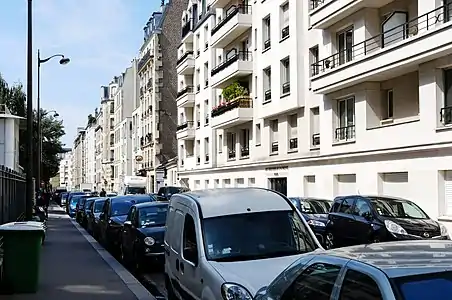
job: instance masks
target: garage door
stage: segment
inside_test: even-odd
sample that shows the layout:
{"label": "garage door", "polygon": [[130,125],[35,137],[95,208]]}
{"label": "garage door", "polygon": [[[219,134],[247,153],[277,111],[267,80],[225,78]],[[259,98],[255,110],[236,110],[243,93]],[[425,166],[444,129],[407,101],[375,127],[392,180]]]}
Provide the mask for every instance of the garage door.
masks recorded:
{"label": "garage door", "polygon": [[304,187],[304,196],[307,197],[315,197],[315,176],[313,175],[309,175],[311,176],[305,176]]}
{"label": "garage door", "polygon": [[445,197],[446,211],[446,215],[451,216],[452,214],[452,171],[446,171],[445,174],[445,180],[444,185],[445,189],[444,193]]}
{"label": "garage door", "polygon": [[382,173],[382,195],[388,196],[406,198],[409,196],[408,193],[409,189],[408,182],[408,172],[399,172],[395,173]]}
{"label": "garage door", "polygon": [[341,175],[337,175],[337,196],[344,195],[354,195],[357,193],[356,190],[356,175],[354,174],[343,174]]}

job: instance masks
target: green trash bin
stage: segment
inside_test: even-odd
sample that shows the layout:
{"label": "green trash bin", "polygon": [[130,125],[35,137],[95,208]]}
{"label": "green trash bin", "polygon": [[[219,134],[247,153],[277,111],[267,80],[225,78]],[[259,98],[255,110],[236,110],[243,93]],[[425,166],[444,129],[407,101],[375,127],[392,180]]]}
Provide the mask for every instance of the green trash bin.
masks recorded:
{"label": "green trash bin", "polygon": [[3,264],[3,275],[1,283],[2,292],[11,293],[36,293],[38,289],[39,279],[39,273],[41,246],[44,235],[44,229],[26,222],[15,222],[5,224],[0,226],[0,236],[3,236],[3,251],[4,255]]}

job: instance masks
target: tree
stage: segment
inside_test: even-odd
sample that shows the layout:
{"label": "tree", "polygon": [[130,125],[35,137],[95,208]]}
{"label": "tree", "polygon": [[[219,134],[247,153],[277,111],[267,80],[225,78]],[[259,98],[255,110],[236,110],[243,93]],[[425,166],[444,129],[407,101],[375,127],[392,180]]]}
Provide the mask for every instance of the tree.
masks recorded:
{"label": "tree", "polygon": [[[42,118],[41,122],[42,134],[42,160],[41,177],[43,181],[47,182],[58,173],[60,160],[59,154],[63,152],[61,138],[65,134],[62,122],[56,119],[44,110],[40,110]],[[10,87],[0,74],[0,103],[5,103],[12,114],[27,118],[26,103],[26,95],[21,84],[16,84]],[[20,131],[19,142],[20,147],[19,160],[20,165],[24,167],[26,159],[25,152],[25,148],[27,133],[24,129],[24,131]],[[38,154],[36,145],[38,145],[37,116],[37,111],[34,109],[33,118],[34,122],[33,139],[33,157],[36,160]],[[36,178],[37,172],[35,167],[33,176]]]}

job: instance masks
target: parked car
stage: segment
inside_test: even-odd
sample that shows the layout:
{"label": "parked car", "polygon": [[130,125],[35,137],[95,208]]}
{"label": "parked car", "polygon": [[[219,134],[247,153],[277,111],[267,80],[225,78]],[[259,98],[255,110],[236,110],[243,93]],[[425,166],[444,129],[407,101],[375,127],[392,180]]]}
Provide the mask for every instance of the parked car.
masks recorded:
{"label": "parked car", "polygon": [[160,187],[157,194],[162,197],[168,200],[172,197],[171,196],[175,194],[182,193],[190,191],[190,189],[184,187],[168,186],[163,186],[165,187]]}
{"label": "parked car", "polygon": [[62,193],[61,194],[61,206],[64,206],[65,208],[67,200],[69,194],[68,192],[64,192]]}
{"label": "parked car", "polygon": [[127,265],[133,266],[136,271],[140,271],[146,266],[150,264],[158,264],[163,265],[164,259],[164,253],[163,242],[165,230],[165,225],[168,208],[168,202],[161,202],[155,201],[133,205],[130,210],[126,220],[124,223],[121,238],[121,243],[120,248],[122,261]]}
{"label": "parked car", "polygon": [[307,197],[288,197],[301,213],[315,234],[320,243],[324,246],[325,236],[325,232],[326,224],[328,220],[328,212],[330,211],[333,201],[331,200],[315,198]]}
{"label": "parked car", "polygon": [[107,198],[105,197],[100,197],[98,198],[93,198],[94,202],[92,206],[90,211],[87,214],[87,231],[96,239],[98,239],[99,235],[99,222],[100,218],[99,218],[103,208],[103,206]]}
{"label": "parked car", "polygon": [[107,194],[106,192],[106,197],[114,197],[118,195],[117,193],[113,192],[108,192]]}
{"label": "parked car", "polygon": [[431,219],[420,207],[413,202],[405,199],[391,197],[377,196],[367,196],[358,195],[354,196],[342,196],[336,198],[329,214],[326,230],[326,239],[325,243],[328,248],[339,247],[388,241],[418,239],[449,239],[449,235],[445,226],[436,221]]}
{"label": "parked car", "polygon": [[75,217],[77,222],[82,225],[82,221],[84,216],[85,210],[85,205],[88,198],[93,197],[89,195],[85,195],[81,197],[76,206],[76,215]]}
{"label": "parked car", "polygon": [[70,217],[75,217],[76,215],[77,207],[78,203],[81,199],[85,197],[84,194],[79,194],[77,195],[73,195],[70,199],[68,203],[68,213]]}
{"label": "parked car", "polygon": [[276,277],[271,284],[259,290],[254,299],[259,300],[269,300],[276,299],[285,300],[294,299],[317,300],[343,300],[354,299],[403,300],[449,299],[448,295],[452,295],[452,241],[423,240],[421,241],[403,241],[354,246],[326,251],[320,251],[305,255]]}
{"label": "parked car", "polygon": [[302,255],[321,247],[312,231],[290,200],[278,192],[257,188],[231,188],[194,191],[181,194],[176,194],[171,197],[167,221],[168,226],[164,237],[165,257],[165,283],[169,299],[203,299],[207,300],[226,299],[251,299],[259,287],[269,284],[271,280]]}
{"label": "parked car", "polygon": [[[66,206],[66,210],[67,214],[71,215],[70,214],[70,210],[71,212],[70,205],[71,201],[74,196],[80,196],[85,194],[82,192],[70,192],[67,199]],[[74,209],[75,211],[75,206]]]}
{"label": "parked car", "polygon": [[81,216],[81,223],[80,223],[85,229],[87,228],[88,216],[91,210],[95,200],[98,197],[89,197],[88,199],[87,197],[84,207],[84,209]]}
{"label": "parked car", "polygon": [[138,194],[134,195],[126,195],[109,198],[105,201],[102,211],[99,217],[99,227],[100,239],[107,248],[114,251],[119,250],[120,241],[122,225],[126,219],[131,206],[136,204],[155,201],[154,198],[149,195],[143,194]]}
{"label": "parked car", "polygon": [[57,204],[61,204],[61,194],[67,192],[67,189],[65,188],[60,187],[56,189],[53,193],[52,200],[56,202]]}
{"label": "parked car", "polygon": [[157,193],[151,193],[150,195],[155,198],[156,201],[167,201],[170,200],[166,198],[161,196]]}

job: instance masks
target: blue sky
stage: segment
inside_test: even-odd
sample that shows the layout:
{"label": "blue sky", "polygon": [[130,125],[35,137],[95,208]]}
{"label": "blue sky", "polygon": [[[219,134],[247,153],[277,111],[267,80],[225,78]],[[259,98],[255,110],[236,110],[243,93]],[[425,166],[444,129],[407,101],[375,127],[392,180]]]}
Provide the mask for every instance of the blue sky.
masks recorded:
{"label": "blue sky", "polygon": [[[57,53],[62,53],[71,59],[70,64],[64,66],[58,65],[58,59],[51,60],[41,67],[41,107],[50,110],[57,110],[64,122],[66,133],[63,142],[71,148],[77,126],[85,126],[88,114],[93,112],[100,102],[100,86],[109,83],[112,77],[123,72],[138,51],[143,39],[142,29],[152,12],[159,8],[160,0],[33,0],[33,35],[33,46],[36,60],[37,49],[41,49],[41,59]],[[26,84],[26,40],[27,0],[2,0],[2,7],[0,14],[0,72],[8,83],[21,82]],[[36,107],[36,66],[34,72],[34,107]]]}

